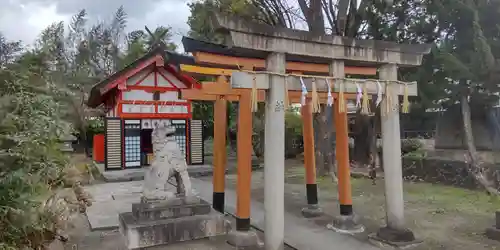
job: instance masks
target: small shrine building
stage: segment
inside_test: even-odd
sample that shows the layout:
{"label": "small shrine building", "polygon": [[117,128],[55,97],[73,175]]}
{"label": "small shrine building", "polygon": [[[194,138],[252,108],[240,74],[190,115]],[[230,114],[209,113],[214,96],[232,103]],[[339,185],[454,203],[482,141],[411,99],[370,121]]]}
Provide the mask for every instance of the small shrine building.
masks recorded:
{"label": "small shrine building", "polygon": [[201,120],[192,120],[192,110],[191,101],[179,99],[180,89],[191,88],[199,88],[200,84],[193,77],[180,72],[178,64],[183,63],[191,63],[193,58],[166,51],[162,46],[158,46],[126,67],[93,86],[87,104],[90,108],[104,107],[106,111],[105,120],[104,158],[105,170],[116,170],[142,167],[151,163],[153,153],[151,135],[156,123],[169,123],[176,127],[176,139],[189,165],[198,165],[204,163],[203,152],[203,128]]}

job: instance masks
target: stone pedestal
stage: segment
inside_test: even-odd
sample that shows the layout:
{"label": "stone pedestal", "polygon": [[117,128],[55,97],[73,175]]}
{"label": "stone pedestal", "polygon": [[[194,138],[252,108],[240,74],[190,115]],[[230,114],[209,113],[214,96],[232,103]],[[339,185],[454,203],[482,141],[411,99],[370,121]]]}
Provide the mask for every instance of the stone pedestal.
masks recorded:
{"label": "stone pedestal", "polygon": [[224,218],[224,215],[213,210],[210,204],[198,198],[183,198],[179,197],[174,199],[166,201],[151,201],[143,200],[139,203],[132,205],[132,212],[123,213],[119,214],[119,229],[121,233],[125,238],[128,249],[137,249],[174,243],[222,235],[226,234],[229,224]]}
{"label": "stone pedestal", "polygon": [[500,241],[500,211],[497,211],[496,214],[496,219],[495,217],[496,224],[486,230],[486,236],[490,239]]}
{"label": "stone pedestal", "polygon": [[251,230],[245,231],[232,230],[232,231],[228,233],[227,238],[227,243],[232,246],[236,247],[237,249],[242,248],[254,248],[258,246],[259,245],[258,238],[256,232]]}
{"label": "stone pedestal", "polygon": [[306,218],[312,218],[319,217],[323,215],[323,212],[321,208],[318,204],[309,204],[301,210],[302,215]]}
{"label": "stone pedestal", "polygon": [[416,247],[422,243],[422,240],[416,239],[412,231],[408,229],[396,229],[388,227],[383,227],[376,233],[369,235],[369,240],[373,243],[382,248],[386,248],[387,246],[392,247],[398,249],[410,249]]}
{"label": "stone pedestal", "polygon": [[364,232],[365,229],[363,225],[359,223],[360,218],[359,217],[359,216],[353,213],[354,214],[348,215],[341,215],[337,216],[334,218],[332,223],[327,226],[330,229],[340,233],[353,234]]}

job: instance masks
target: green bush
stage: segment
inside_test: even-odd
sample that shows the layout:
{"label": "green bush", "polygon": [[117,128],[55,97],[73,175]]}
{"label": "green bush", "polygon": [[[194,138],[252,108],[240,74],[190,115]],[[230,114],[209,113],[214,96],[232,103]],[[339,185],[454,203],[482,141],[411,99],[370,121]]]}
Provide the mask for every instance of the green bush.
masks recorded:
{"label": "green bush", "polygon": [[417,151],[423,147],[423,145],[421,141],[417,139],[413,139],[402,139],[401,142],[401,150],[403,155],[405,155],[411,152],[413,152]]}
{"label": "green bush", "polygon": [[64,170],[68,162],[67,157],[60,152],[59,137],[69,131],[69,125],[60,119],[61,106],[57,103],[53,97],[43,93],[34,91],[31,86],[22,81],[8,83],[10,89],[0,96],[0,115],[2,119],[0,123],[0,215],[2,219],[0,223],[0,249],[38,249],[55,237],[58,226],[61,222],[60,211],[48,202],[54,194],[54,189],[64,185]]}
{"label": "green bush", "polygon": [[292,111],[287,111],[285,114],[285,126],[287,130],[291,132],[294,136],[301,135],[302,135],[302,120],[300,114],[294,110],[290,110]]}
{"label": "green bush", "polygon": [[[291,108],[285,114],[285,155],[288,157],[292,157],[302,152],[303,151],[302,138],[302,122],[300,114],[296,110]],[[260,120],[266,117],[259,117],[258,115],[254,115],[253,120],[253,129],[252,142],[255,153],[257,157],[263,156],[263,149],[262,145],[264,142],[263,136],[266,132],[262,133],[264,129],[264,120]],[[229,125],[228,129],[230,132],[230,137],[228,143],[231,143],[232,140],[236,140],[237,123],[234,122]],[[263,106],[258,109],[262,112],[264,108]]]}
{"label": "green bush", "polygon": [[87,132],[88,132],[94,135],[97,134],[103,134],[104,132],[104,121],[103,119],[99,117],[96,117],[92,119],[87,120]]}
{"label": "green bush", "polygon": [[291,109],[285,113],[285,153],[286,157],[293,157],[303,152],[302,127],[302,120],[300,114],[295,110]]}

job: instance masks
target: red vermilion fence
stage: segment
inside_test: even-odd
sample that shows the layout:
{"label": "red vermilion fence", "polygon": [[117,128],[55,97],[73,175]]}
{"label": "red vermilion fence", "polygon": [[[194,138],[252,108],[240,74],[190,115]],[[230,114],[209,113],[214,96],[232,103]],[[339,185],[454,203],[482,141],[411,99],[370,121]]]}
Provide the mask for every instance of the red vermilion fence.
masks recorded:
{"label": "red vermilion fence", "polygon": [[104,134],[95,134],[93,138],[93,160],[99,163],[103,163],[105,160],[105,138]]}

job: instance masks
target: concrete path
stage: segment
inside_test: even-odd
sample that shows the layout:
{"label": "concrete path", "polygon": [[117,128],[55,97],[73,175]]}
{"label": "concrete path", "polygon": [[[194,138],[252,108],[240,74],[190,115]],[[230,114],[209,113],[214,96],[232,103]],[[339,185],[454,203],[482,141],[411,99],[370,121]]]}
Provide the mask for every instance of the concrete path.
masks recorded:
{"label": "concrete path", "polygon": [[[85,187],[86,191],[91,195],[93,202],[92,206],[88,207],[86,212],[90,226],[91,231],[100,230],[109,230],[118,228],[119,223],[118,220],[118,213],[131,212],[132,204],[140,202],[140,200],[142,189],[143,181],[128,181],[126,182],[113,182],[93,185]],[[173,192],[177,191],[174,186],[170,185],[169,189]],[[198,190],[194,190],[195,194]]]}
{"label": "concrete path", "polygon": [[[327,249],[344,250],[378,250],[380,249],[368,243],[359,241],[350,236],[337,233],[326,228],[321,227],[309,221],[305,218],[300,218],[285,211],[285,242],[296,249],[303,250],[323,250]],[[256,201],[252,201],[251,208],[251,218],[252,226],[260,230],[264,229],[265,222],[264,213],[264,205],[260,202]],[[193,187],[201,198],[211,202],[212,198],[212,183],[198,179],[192,179]],[[236,212],[236,192],[227,188],[225,191],[226,197],[226,212],[233,214]]]}
{"label": "concrete path", "polygon": [[[132,204],[139,202],[142,188],[142,181],[131,181],[127,182],[98,184],[91,186],[87,186],[86,189],[92,196],[94,201],[93,205],[87,209],[87,215],[91,230],[105,230],[116,229],[118,226],[118,214],[124,212],[130,212]],[[361,242],[348,235],[340,234],[318,225],[304,218],[298,217],[285,211],[285,242],[294,248],[301,250],[323,250],[327,249],[344,250],[377,250],[377,248],[368,243]],[[212,183],[208,181],[192,178],[192,182],[195,193],[205,200],[211,202],[212,198]],[[252,226],[260,230],[264,230],[264,206],[261,202],[253,201],[251,207]],[[236,194],[234,190],[226,189],[226,211],[231,214],[235,214]]]}
{"label": "concrete path", "polygon": [[[96,231],[90,231],[85,216],[78,216],[72,219],[72,223],[75,225],[67,232],[69,236],[69,241],[63,243],[59,241],[54,241],[49,247],[50,250],[128,250],[125,239],[118,230]],[[241,249],[237,249],[226,243],[228,237],[224,236],[218,236],[205,239],[194,240],[166,245],[148,248],[148,250],[243,250]],[[247,249],[250,250],[264,250],[260,248]],[[284,248],[284,250],[293,250]],[[229,215],[227,219],[231,219]]]}
{"label": "concrete path", "polygon": [[132,203],[136,203],[140,201],[143,181],[129,181],[131,182],[107,183],[94,185],[85,187],[86,191],[92,196],[93,202],[92,206],[88,207],[86,212],[91,230],[105,230],[116,229],[118,226],[118,213],[131,212]]}

